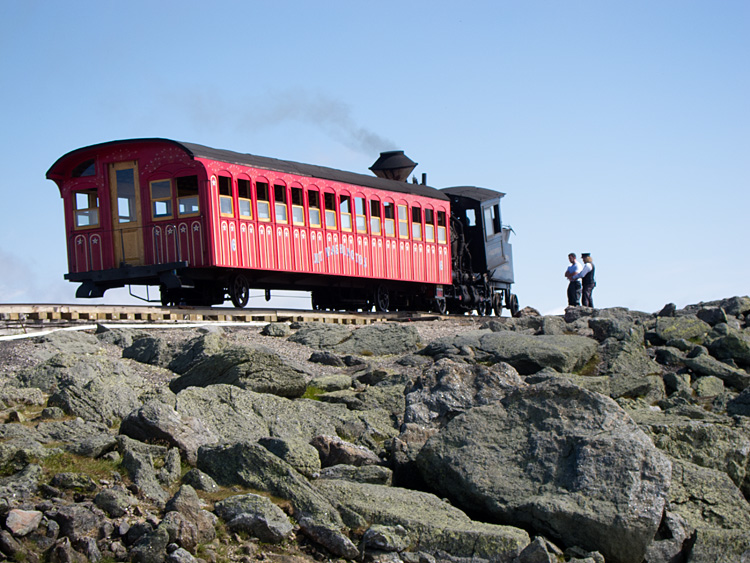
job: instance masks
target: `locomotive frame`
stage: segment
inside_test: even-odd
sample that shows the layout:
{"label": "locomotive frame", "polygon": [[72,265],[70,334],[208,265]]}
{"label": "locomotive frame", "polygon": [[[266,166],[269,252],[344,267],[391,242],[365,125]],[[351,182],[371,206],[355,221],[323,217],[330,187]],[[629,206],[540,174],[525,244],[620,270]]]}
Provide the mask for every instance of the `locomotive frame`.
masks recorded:
{"label": "locomotive frame", "polygon": [[[80,284],[75,297],[95,298],[112,288],[134,285],[159,286],[162,304],[214,305],[223,303],[228,296],[236,307],[246,306],[250,289],[310,291],[315,309],[436,310],[443,313],[474,310],[499,314],[504,305],[515,314],[518,305],[509,289],[513,281],[507,230],[499,221],[499,192],[477,188],[452,188],[441,191],[425,185],[218,149],[160,138],[111,141],[74,150],[55,161],[46,176],[57,184],[64,203],[69,271],[64,278]],[[487,209],[497,217],[484,238],[466,218],[472,208],[482,221]],[[491,239],[498,239],[501,259],[506,266],[502,275],[487,266],[497,262],[491,251]],[[450,211],[460,210],[465,224]]]}

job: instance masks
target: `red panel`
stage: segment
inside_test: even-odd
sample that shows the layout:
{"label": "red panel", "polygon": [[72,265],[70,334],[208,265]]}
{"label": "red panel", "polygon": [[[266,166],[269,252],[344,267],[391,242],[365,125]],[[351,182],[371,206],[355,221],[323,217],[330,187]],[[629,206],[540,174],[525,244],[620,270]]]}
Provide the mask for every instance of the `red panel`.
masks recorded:
{"label": "red panel", "polygon": [[361,236],[357,236],[356,245],[355,262],[356,260],[356,275],[359,277],[372,277],[373,274],[371,266],[371,262],[369,259],[369,248],[368,238]]}
{"label": "red panel", "polygon": [[278,269],[287,271],[291,269],[291,251],[290,228],[287,226],[276,226],[276,248],[278,249],[277,258],[277,265]]}
{"label": "red panel", "polygon": [[74,238],[72,253],[74,265],[73,272],[85,272],[90,270],[89,265],[89,256],[88,241],[86,235],[79,235]]}
{"label": "red panel", "polygon": [[92,234],[90,237],[91,267],[92,270],[101,270],[104,268],[103,251],[103,245],[101,236],[98,234]]}
{"label": "red panel", "polygon": [[347,276],[353,276],[355,273],[355,266],[353,242],[353,238],[351,234],[342,233],[340,246],[341,252],[342,273]]}
{"label": "red panel", "polygon": [[338,233],[328,231],[326,234],[325,259],[326,267],[326,272],[330,274],[340,274],[340,259],[338,237]]}
{"label": "red panel", "polygon": [[269,224],[261,224],[259,226],[258,246],[259,252],[259,267],[262,269],[273,269],[274,265],[273,244],[273,227]]}
{"label": "red panel", "polygon": [[312,256],[312,271],[318,273],[325,273],[325,252],[323,242],[323,236],[321,231],[317,230],[310,230],[310,249]]}
{"label": "red panel", "polygon": [[257,239],[255,231],[255,225],[252,223],[242,222],[240,229],[240,250],[242,254],[242,258],[241,262],[244,267],[253,268],[257,268],[258,266]]}

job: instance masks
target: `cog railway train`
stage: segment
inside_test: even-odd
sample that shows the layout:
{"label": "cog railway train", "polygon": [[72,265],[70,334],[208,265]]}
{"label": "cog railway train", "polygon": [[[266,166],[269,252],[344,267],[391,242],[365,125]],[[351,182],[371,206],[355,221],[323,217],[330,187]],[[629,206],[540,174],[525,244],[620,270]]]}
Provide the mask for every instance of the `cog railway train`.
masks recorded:
{"label": "cog railway train", "polygon": [[416,164],[400,151],[384,152],[371,168],[373,176],[157,138],[110,141],[78,149],[58,158],[46,176],[57,183],[64,203],[69,271],[64,278],[80,284],[75,295],[80,298],[99,298],[110,288],[138,285],[159,287],[161,303],[203,306],[222,304],[228,297],[235,307],[245,307],[251,290],[298,290],[311,292],[312,308],[338,310],[430,310],[442,313],[501,314],[503,307],[516,315],[519,300],[511,291],[513,273],[510,228],[501,222],[499,192],[470,186],[436,189],[408,178]]}

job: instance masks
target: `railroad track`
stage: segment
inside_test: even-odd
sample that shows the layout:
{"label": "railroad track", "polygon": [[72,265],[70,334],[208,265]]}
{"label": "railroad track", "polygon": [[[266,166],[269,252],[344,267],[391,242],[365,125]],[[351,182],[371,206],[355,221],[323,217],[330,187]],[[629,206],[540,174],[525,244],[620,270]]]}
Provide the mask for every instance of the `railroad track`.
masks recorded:
{"label": "railroad track", "polygon": [[363,325],[383,321],[397,321],[435,318],[435,316],[421,313],[362,313],[298,310],[253,309],[170,307],[118,305],[40,304],[0,304],[0,336],[34,333],[45,330],[70,327],[83,327],[96,324],[137,324],[180,325],[196,323],[305,322],[317,321],[326,323]]}

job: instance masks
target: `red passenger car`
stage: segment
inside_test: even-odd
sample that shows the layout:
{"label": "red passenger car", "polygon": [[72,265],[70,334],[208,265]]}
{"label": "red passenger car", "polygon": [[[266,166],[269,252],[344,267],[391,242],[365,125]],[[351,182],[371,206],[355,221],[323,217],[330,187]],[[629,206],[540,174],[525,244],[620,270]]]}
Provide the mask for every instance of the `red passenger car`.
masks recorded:
{"label": "red passenger car", "polygon": [[[220,305],[228,295],[237,308],[246,305],[250,288],[310,290],[315,308],[432,308],[444,309],[443,284],[452,284],[449,196],[441,191],[418,184],[217,149],[165,139],[153,138],[114,141],[77,149],[59,158],[46,174],[57,183],[64,202],[69,267],[68,280],[80,283],[76,297],[101,297],[107,289],[129,285],[159,285],[162,304]],[[398,160],[403,153],[383,153]]]}

